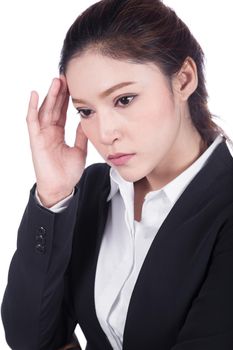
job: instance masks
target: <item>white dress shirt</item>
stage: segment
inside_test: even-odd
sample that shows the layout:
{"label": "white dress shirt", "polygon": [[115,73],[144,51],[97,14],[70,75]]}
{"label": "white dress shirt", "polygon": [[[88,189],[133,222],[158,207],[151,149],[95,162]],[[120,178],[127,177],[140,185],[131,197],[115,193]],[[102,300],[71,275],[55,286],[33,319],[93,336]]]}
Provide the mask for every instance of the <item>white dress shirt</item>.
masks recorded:
{"label": "white dress shirt", "polygon": [[[114,350],[121,350],[122,348],[124,329],[128,308],[132,292],[144,260],[155,236],[166,217],[184,190],[205,164],[217,145],[222,141],[222,137],[218,136],[205,152],[189,167],[183,172],[160,190],[152,191],[146,194],[142,207],[141,222],[134,220],[134,186],[133,182],[125,181],[114,168],[110,168],[110,177],[111,189],[107,201],[111,201],[103,237],[98,258],[95,282],[95,303],[96,313],[101,326],[108,338]],[[72,194],[54,206],[47,209],[57,212],[64,210],[68,204]],[[40,200],[36,191],[36,197],[41,205]]]}

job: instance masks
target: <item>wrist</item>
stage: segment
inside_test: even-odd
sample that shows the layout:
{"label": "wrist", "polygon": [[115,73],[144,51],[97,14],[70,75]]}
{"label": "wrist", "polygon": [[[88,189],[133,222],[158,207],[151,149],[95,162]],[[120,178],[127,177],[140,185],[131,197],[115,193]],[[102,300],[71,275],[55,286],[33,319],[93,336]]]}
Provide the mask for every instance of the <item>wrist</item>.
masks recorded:
{"label": "wrist", "polygon": [[73,190],[62,193],[57,194],[53,195],[49,194],[44,194],[37,189],[37,194],[39,198],[42,205],[47,208],[51,208],[52,207],[72,194]]}

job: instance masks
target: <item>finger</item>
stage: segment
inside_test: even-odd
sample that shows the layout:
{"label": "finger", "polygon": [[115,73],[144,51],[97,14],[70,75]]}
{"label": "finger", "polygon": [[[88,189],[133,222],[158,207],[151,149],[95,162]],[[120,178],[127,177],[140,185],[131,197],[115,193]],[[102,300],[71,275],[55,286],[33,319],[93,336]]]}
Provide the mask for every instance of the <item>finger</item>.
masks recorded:
{"label": "finger", "polygon": [[38,134],[40,131],[40,127],[38,119],[38,107],[39,97],[36,91],[32,91],[30,97],[28,108],[27,115],[26,119],[29,133],[30,138],[31,140],[33,136],[38,135]]}
{"label": "finger", "polygon": [[66,92],[65,99],[63,103],[63,105],[61,109],[60,116],[56,123],[56,125],[58,125],[62,127],[64,127],[66,122],[67,116],[67,112],[69,101],[69,94],[70,93]]}
{"label": "finger", "polygon": [[52,82],[47,95],[42,104],[39,110],[39,120],[41,128],[49,126],[51,124],[52,116],[53,109],[56,102],[58,93],[60,89],[60,80],[56,78],[52,80]]}
{"label": "finger", "polygon": [[40,111],[44,111],[47,105],[48,101],[48,97],[49,93],[51,90],[54,84],[54,80],[56,79],[53,79],[48,91],[48,92],[42,103],[40,107]]}
{"label": "finger", "polygon": [[83,130],[81,124],[81,122],[79,122],[76,132],[75,147],[82,151],[86,156],[87,154],[87,147],[88,139]]}
{"label": "finger", "polygon": [[60,78],[60,88],[55,105],[53,109],[52,123],[55,124],[57,124],[58,120],[60,119],[61,115],[62,108],[65,102],[67,94],[67,85],[65,77],[61,75]]}

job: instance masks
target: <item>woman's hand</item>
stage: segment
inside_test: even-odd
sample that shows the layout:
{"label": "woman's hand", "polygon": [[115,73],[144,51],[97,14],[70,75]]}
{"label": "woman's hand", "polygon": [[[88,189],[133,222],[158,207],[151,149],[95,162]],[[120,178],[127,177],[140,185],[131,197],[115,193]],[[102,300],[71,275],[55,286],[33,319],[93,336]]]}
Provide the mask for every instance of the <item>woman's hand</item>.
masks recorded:
{"label": "woman's hand", "polygon": [[65,142],[65,126],[69,99],[69,95],[65,76],[60,76],[60,78],[54,78],[48,92],[48,93],[41,106],[38,111],[38,105],[39,97],[36,91],[32,91],[31,95],[26,119],[28,128],[33,163],[36,177],[38,194],[43,204],[47,207],[49,207],[66,197],[71,193],[75,185],[79,182],[85,167],[87,152],[87,144],[88,140],[83,131],[80,122],[77,128],[75,142],[73,147],[68,146]]}

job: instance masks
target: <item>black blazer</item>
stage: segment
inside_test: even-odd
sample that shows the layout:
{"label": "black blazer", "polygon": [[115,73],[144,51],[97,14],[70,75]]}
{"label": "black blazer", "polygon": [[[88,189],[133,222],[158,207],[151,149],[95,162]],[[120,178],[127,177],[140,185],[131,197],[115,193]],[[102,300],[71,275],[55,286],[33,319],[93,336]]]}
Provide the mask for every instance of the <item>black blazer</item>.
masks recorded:
{"label": "black blazer", "polygon": [[[130,301],[124,333],[123,350],[233,350],[233,160],[224,140],[216,149],[203,169],[198,173],[178,200],[163,223],[152,243],[140,272]],[[86,337],[88,350],[110,350],[111,346],[97,319],[94,302],[94,283],[97,260],[110,202],[106,202],[110,189],[109,166],[104,163],[97,163],[86,168],[68,208],[61,213],[55,214],[37,204],[34,197],[36,183],[31,189],[29,200],[19,227],[17,249],[11,263],[8,283],[2,305],[2,315],[8,343],[15,350],[54,350],[69,341],[78,322]]]}

